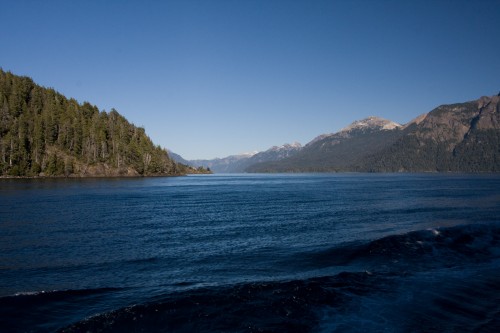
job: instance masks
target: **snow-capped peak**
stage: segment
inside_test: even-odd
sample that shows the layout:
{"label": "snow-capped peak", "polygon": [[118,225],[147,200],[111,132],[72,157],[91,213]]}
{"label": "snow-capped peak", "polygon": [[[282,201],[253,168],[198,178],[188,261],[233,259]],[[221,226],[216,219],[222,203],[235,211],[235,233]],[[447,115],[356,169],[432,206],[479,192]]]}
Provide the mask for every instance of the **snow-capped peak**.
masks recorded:
{"label": "snow-capped peak", "polygon": [[285,144],[285,146],[288,146],[292,148],[302,148],[302,144],[298,142],[294,142],[291,144]]}
{"label": "snow-capped peak", "polygon": [[246,152],[239,155],[239,156],[244,157],[251,157],[257,154],[258,153],[260,152],[257,151],[254,151],[250,152]]}
{"label": "snow-capped peak", "polygon": [[296,150],[302,148],[302,146],[300,143],[296,142],[289,144],[287,143],[280,146],[274,146],[267,151],[272,151],[291,150]]}
{"label": "snow-capped peak", "polygon": [[349,132],[356,129],[388,130],[392,130],[394,129],[403,127],[403,126],[395,122],[375,116],[371,116],[364,119],[355,121],[348,126],[335,133],[330,133],[319,135],[305,146],[309,146],[317,142],[329,137],[338,136],[345,137],[346,135],[349,136]]}
{"label": "snow-capped peak", "polygon": [[402,125],[389,120],[373,116],[371,116],[361,120],[355,121],[348,126],[342,129],[340,132],[347,132],[356,129],[369,129],[388,130],[392,130],[396,128],[402,127]]}

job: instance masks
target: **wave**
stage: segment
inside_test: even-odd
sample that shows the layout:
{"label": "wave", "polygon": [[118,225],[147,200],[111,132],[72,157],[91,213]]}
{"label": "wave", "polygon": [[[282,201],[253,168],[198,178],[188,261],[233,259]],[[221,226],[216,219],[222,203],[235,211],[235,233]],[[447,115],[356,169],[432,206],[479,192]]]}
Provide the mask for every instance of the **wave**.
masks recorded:
{"label": "wave", "polygon": [[[48,332],[56,330],[63,323],[69,324],[75,320],[71,313],[73,309],[81,306],[92,304],[92,299],[102,297],[106,297],[110,294],[122,290],[118,288],[97,288],[95,289],[63,290],[43,291],[33,291],[19,292],[13,295],[0,297],[0,332],[3,328],[7,332]],[[54,318],[57,318],[57,322],[53,322]]]}
{"label": "wave", "polygon": [[482,271],[481,278],[469,283],[472,276],[461,279],[446,276],[434,286],[429,286],[429,281],[415,276],[402,280],[390,275],[375,273],[341,273],[335,276],[285,282],[244,284],[226,288],[207,288],[180,294],[173,294],[160,301],[128,307],[91,317],[60,330],[59,332],[280,332],[452,332],[460,331],[481,332],[497,332],[500,310],[499,302],[500,290],[496,271]]}
{"label": "wave", "polygon": [[111,332],[134,331],[161,332],[174,332],[257,331],[290,331],[305,332],[317,326],[316,307],[334,304],[344,304],[351,293],[360,294],[368,292],[380,279],[376,276],[365,273],[343,273],[333,277],[325,277],[285,282],[243,284],[230,287],[204,288],[184,293],[170,295],[161,301],[133,306],[92,317],[61,330],[60,332],[83,332],[92,331]]}
{"label": "wave", "polygon": [[41,291],[34,291],[18,292],[12,295],[0,297],[0,306],[5,303],[14,301],[21,302],[25,302],[30,303],[38,301],[63,300],[68,298],[81,297],[98,294],[118,291],[122,288],[96,288],[94,289],[87,289],[65,290]]}
{"label": "wave", "polygon": [[334,275],[286,281],[243,283],[231,286],[206,287],[168,294],[147,303],[139,304],[93,316],[64,328],[59,332],[111,332],[134,331],[161,332],[351,332],[378,331],[394,332],[409,331],[444,332],[460,331],[495,332],[499,326],[500,302],[500,286],[498,275],[500,264],[500,226],[493,224],[478,224],[447,228],[423,230],[385,237],[363,243],[346,244],[329,250],[298,254],[297,261],[310,260],[314,266],[343,265],[352,269],[360,265],[372,268],[366,271],[346,271]]}
{"label": "wave", "polygon": [[343,266],[364,267],[378,270],[397,269],[407,269],[410,265],[412,271],[434,267],[461,265],[466,262],[476,262],[489,259],[493,256],[500,256],[500,226],[496,224],[471,224],[446,228],[440,228],[415,231],[397,235],[392,235],[364,243],[359,242],[346,244],[329,249],[298,254],[300,261],[305,265],[319,268],[333,266]]}

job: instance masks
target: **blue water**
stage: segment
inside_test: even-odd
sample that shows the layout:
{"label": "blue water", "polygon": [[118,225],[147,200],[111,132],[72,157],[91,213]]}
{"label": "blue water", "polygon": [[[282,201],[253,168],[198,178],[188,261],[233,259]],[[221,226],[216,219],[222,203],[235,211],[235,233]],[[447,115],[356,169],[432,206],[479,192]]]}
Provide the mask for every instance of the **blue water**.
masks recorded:
{"label": "blue water", "polygon": [[214,332],[444,332],[466,331],[499,332],[500,326],[500,175],[412,174],[328,174],[246,175],[205,175],[168,178],[96,179],[0,179],[0,332],[191,332],[195,331]]}

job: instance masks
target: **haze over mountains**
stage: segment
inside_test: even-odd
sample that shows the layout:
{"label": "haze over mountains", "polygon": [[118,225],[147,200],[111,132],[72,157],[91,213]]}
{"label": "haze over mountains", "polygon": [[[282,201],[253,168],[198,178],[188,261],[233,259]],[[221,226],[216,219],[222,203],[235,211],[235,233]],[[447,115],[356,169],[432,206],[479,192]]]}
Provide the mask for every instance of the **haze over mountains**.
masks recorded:
{"label": "haze over mountains", "polygon": [[276,146],[266,151],[253,154],[237,155],[219,159],[187,161],[193,166],[207,166],[216,173],[239,172],[500,172],[500,124],[499,95],[488,97],[482,97],[474,101],[440,106],[428,113],[421,115],[404,125],[377,117],[371,117],[356,121],[338,132],[320,135],[304,146],[299,144]]}
{"label": "haze over mountains", "polygon": [[[301,143],[294,143],[292,144],[285,144],[281,146],[274,146],[266,151],[260,152],[245,153],[238,155],[233,155],[223,158],[218,158],[210,160],[194,160],[186,161],[188,165],[195,167],[207,167],[214,172],[219,173],[239,173],[244,172],[251,166],[260,163],[281,160],[294,155],[302,149]],[[174,159],[178,158],[176,154],[172,155]],[[180,162],[183,159],[179,159]]]}

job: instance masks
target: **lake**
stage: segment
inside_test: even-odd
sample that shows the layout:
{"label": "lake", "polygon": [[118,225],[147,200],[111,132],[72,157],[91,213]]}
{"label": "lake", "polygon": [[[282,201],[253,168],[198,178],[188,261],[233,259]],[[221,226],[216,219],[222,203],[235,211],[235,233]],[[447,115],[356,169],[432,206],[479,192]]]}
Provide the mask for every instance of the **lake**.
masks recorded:
{"label": "lake", "polygon": [[265,174],[203,175],[165,178],[75,179],[0,179],[0,332],[221,332],[449,332],[462,331],[497,332],[500,327],[500,175],[436,174]]}

